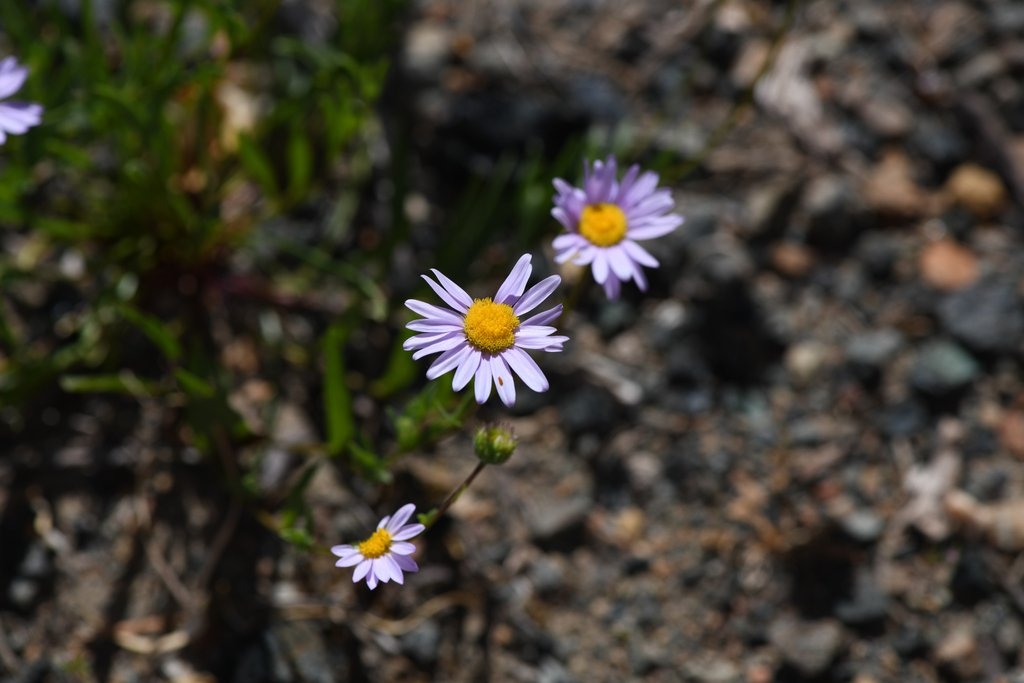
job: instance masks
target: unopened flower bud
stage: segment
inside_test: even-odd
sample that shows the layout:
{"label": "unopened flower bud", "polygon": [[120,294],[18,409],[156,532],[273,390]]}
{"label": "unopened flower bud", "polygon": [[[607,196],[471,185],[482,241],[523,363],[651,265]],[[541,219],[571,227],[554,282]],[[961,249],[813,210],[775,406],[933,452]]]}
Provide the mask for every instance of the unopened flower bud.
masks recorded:
{"label": "unopened flower bud", "polygon": [[506,462],[515,451],[518,441],[509,427],[497,425],[487,425],[479,429],[474,439],[474,448],[477,456],[483,463],[497,465]]}

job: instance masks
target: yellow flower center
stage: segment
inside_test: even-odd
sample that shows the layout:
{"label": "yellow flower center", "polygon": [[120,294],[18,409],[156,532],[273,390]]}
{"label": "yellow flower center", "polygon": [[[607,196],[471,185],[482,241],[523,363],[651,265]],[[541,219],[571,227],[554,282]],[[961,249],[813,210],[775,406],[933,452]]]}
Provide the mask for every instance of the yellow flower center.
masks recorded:
{"label": "yellow flower center", "polygon": [[602,247],[612,246],[618,243],[625,237],[627,230],[627,220],[625,214],[617,205],[608,203],[586,205],[582,212],[579,223],[579,232],[593,244]]}
{"label": "yellow flower center", "polygon": [[357,549],[365,558],[372,559],[376,559],[385,555],[390,549],[392,542],[391,534],[385,528],[380,528],[373,533],[368,539],[358,544]]}
{"label": "yellow flower center", "polygon": [[520,323],[511,306],[495,302],[488,298],[476,299],[466,314],[464,320],[464,331],[467,341],[478,350],[490,353],[497,353],[513,346],[515,340],[514,333]]}

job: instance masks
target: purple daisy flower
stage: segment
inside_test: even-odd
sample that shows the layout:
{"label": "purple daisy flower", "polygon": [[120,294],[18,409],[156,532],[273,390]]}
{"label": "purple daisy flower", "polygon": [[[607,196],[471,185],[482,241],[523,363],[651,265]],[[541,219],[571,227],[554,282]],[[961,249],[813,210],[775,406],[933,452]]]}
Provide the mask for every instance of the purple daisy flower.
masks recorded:
{"label": "purple daisy flower", "polygon": [[555,238],[553,244],[558,264],[571,260],[578,265],[591,265],[595,281],[602,285],[609,299],[619,298],[622,282],[632,279],[643,292],[648,283],[641,266],[658,267],[658,261],[636,242],[653,239],[669,233],[684,222],[683,216],[670,212],[674,205],[670,190],[658,187],[658,174],[648,171],[641,174],[639,165],[632,165],[620,181],[616,180],[617,169],[615,157],[610,155],[605,162],[597,160],[591,165],[584,161],[583,188],[577,188],[559,178],[552,181],[557,192],[551,214],[568,232]]}
{"label": "purple daisy flower", "polygon": [[531,256],[527,254],[520,258],[493,298],[472,299],[464,290],[437,270],[432,269],[436,282],[426,275],[421,276],[452,310],[411,299],[405,305],[423,318],[408,323],[409,330],[420,333],[404,342],[403,349],[415,350],[414,359],[436,353],[442,353],[427,370],[427,378],[432,380],[455,369],[452,388],[459,392],[474,378],[475,399],[482,404],[490,397],[492,382],[502,402],[509,407],[514,405],[516,392],[512,377],[513,370],[528,387],[540,393],[550,388],[547,379],[537,364],[524,350],[560,351],[568,336],[554,336],[557,328],[550,326],[562,313],[561,304],[521,321],[522,316],[540,305],[560,284],[562,278],[553,274],[523,293],[532,271]]}
{"label": "purple daisy flower", "polygon": [[399,584],[404,584],[404,572],[417,572],[419,568],[417,564],[410,556],[417,547],[408,541],[424,531],[426,526],[418,523],[406,524],[416,509],[414,504],[403,505],[393,516],[385,516],[379,523],[376,530],[369,538],[355,545],[344,544],[332,547],[331,552],[340,558],[336,563],[337,567],[355,566],[352,582],[356,583],[365,578],[368,586],[371,590],[375,589],[379,582],[386,583],[392,580]]}
{"label": "purple daisy flower", "polygon": [[[39,104],[15,101],[0,101],[0,143],[5,143],[8,134],[14,134],[19,135],[25,133],[30,127],[38,125],[41,121],[43,107]],[[0,61],[0,100],[4,99],[12,95],[21,88],[28,75],[28,68],[19,66],[15,57],[10,56]]]}

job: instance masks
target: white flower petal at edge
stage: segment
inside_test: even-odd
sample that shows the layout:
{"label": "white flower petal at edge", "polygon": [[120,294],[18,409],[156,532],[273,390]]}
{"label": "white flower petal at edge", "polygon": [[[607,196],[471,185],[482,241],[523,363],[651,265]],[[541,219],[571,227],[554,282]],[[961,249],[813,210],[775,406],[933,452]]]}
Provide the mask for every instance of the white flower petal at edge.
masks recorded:
{"label": "white flower petal at edge", "polygon": [[422,276],[449,309],[413,299],[406,301],[406,306],[422,317],[407,324],[408,329],[418,333],[404,342],[403,349],[414,352],[414,360],[440,352],[427,371],[427,377],[432,380],[454,370],[453,389],[460,392],[473,379],[474,395],[478,403],[486,402],[494,389],[502,402],[509,407],[514,406],[516,395],[513,373],[531,390],[544,392],[550,385],[542,370],[524,350],[560,351],[569,337],[554,334],[557,330],[551,325],[561,314],[561,305],[524,317],[543,303],[561,283],[561,277],[553,275],[526,289],[532,272],[531,255],[521,256],[493,298],[473,299],[458,285],[435,269],[431,270],[436,280],[427,275]]}
{"label": "white flower petal at edge", "polygon": [[[40,124],[44,110],[42,106],[34,103],[14,101],[0,101],[0,145],[5,142],[9,134],[19,135],[24,133],[30,128]],[[16,58],[9,56],[0,61],[0,100],[4,100],[18,91],[23,85],[28,75],[28,69],[18,65]]]}
{"label": "white flower petal at edge", "polygon": [[632,280],[642,292],[647,288],[647,279],[641,267],[657,268],[658,261],[635,242],[665,236],[684,223],[683,217],[673,212],[674,204],[670,190],[658,187],[658,175],[650,171],[642,172],[638,165],[633,165],[620,181],[616,180],[617,164],[614,155],[603,161],[585,162],[582,187],[576,187],[561,179],[555,179],[553,183],[556,190],[552,215],[566,231],[554,239],[555,261],[560,264],[569,261],[581,266],[591,265],[594,280],[603,287],[609,299],[619,298],[622,283]]}
{"label": "white flower petal at edge", "polygon": [[337,567],[355,567],[353,574],[353,582],[357,583],[364,579],[371,590],[375,589],[378,584],[393,581],[399,584],[404,584],[404,572],[418,572],[418,565],[410,556],[415,550],[415,545],[407,542],[422,533],[425,529],[424,525],[417,523],[407,524],[415,511],[415,505],[407,504],[399,509],[394,515],[387,516],[380,520],[376,530],[369,538],[355,545],[346,544],[333,546],[330,551],[340,558],[336,563]]}

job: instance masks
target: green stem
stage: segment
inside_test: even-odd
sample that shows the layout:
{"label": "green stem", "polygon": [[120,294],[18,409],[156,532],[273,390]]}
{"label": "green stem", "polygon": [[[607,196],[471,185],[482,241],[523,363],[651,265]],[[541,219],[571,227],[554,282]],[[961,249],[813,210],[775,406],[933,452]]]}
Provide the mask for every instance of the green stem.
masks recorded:
{"label": "green stem", "polygon": [[440,506],[431,513],[430,518],[425,525],[427,529],[433,526],[436,522],[461,496],[465,492],[482,470],[486,467],[486,463],[482,462],[478,462],[476,466],[466,479],[458,486],[454,489]]}

